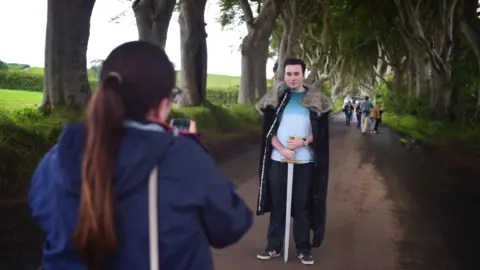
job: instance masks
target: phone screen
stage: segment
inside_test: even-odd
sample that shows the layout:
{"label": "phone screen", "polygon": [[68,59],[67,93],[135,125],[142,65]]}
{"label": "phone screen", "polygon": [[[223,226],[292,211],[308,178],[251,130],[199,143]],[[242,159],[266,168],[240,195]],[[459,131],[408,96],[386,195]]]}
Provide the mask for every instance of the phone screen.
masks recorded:
{"label": "phone screen", "polygon": [[190,120],[186,119],[172,119],[171,122],[171,126],[179,129],[184,131],[188,131],[190,127]]}

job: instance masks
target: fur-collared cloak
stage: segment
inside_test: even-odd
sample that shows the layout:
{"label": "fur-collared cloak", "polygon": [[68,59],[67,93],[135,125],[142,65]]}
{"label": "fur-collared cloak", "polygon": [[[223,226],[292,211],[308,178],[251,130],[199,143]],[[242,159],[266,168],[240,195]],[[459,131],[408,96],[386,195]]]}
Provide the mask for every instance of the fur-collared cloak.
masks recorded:
{"label": "fur-collared cloak", "polygon": [[[314,172],[312,176],[311,227],[313,234],[312,247],[319,247],[323,241],[325,229],[326,209],[326,202],[328,183],[329,153],[329,115],[333,108],[332,102],[319,90],[305,84],[307,92],[299,103],[310,110],[310,119],[312,127],[313,141],[310,145],[312,148],[315,156],[314,167]],[[257,110],[263,115],[262,128],[262,138],[259,177],[259,190],[256,213],[260,215],[270,212],[271,204],[269,191],[267,181],[273,147],[271,143],[272,137],[276,134],[284,110],[290,99],[290,90],[286,84],[282,82],[264,95],[256,105]]]}

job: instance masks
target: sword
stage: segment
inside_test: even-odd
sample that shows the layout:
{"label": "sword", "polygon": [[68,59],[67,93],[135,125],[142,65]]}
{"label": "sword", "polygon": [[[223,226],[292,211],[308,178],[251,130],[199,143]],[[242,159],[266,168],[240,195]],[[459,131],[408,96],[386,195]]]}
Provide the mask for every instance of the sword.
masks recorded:
{"label": "sword", "polygon": [[[300,164],[300,161],[294,160],[282,159],[281,162],[288,164],[287,183],[286,205],[285,222],[284,246],[284,262],[287,263],[288,261],[289,249],[291,214],[292,191],[293,187],[293,180],[294,164]],[[295,139],[291,135],[290,139]]]}

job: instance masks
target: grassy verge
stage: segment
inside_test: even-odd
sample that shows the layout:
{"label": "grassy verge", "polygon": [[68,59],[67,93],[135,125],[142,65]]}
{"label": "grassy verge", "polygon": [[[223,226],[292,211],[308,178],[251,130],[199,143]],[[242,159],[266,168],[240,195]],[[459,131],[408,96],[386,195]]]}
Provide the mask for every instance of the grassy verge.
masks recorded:
{"label": "grassy verge", "polygon": [[445,123],[438,121],[431,121],[417,118],[413,116],[409,115],[402,116],[385,112],[382,118],[384,124],[398,131],[409,134],[414,139],[439,146],[447,146],[459,143],[463,145],[467,145],[471,148],[477,151],[480,151],[480,127],[474,128],[467,128],[464,126]]}
{"label": "grassy verge", "polygon": [[[0,107],[7,110],[21,109],[35,105],[40,104],[43,96],[43,92],[15,89],[0,89]],[[224,88],[212,87],[207,90],[207,99],[211,102],[215,104],[220,104],[225,107],[229,107],[237,103],[238,97],[238,88]]]}
{"label": "grassy verge", "polygon": [[343,107],[343,99],[337,99],[333,104],[333,112],[331,113],[337,113],[342,111]]}
{"label": "grassy verge", "polygon": [[[31,176],[40,159],[56,142],[65,123],[82,121],[83,113],[63,110],[54,112],[51,116],[43,116],[33,106],[21,109],[13,110],[0,109],[0,196],[3,200],[24,198],[28,189]],[[212,105],[208,107],[183,108],[172,112],[172,117],[177,117],[193,119],[197,122],[197,127],[202,133],[202,139],[217,160],[231,155],[240,152],[247,144],[257,142],[260,131],[260,118],[257,112],[251,107],[236,105],[226,108]]]}
{"label": "grassy verge", "polygon": [[[44,68],[32,67],[22,70],[11,67],[8,70],[0,72],[0,88],[37,90],[43,88],[43,82]],[[234,76],[215,74],[207,74],[207,86],[213,88],[231,88],[238,87],[240,80],[240,76]],[[98,78],[94,70],[89,69],[88,72],[89,81],[96,84]],[[179,83],[180,74],[178,70],[177,73],[177,83]],[[32,86],[30,87],[24,87],[26,86]]]}

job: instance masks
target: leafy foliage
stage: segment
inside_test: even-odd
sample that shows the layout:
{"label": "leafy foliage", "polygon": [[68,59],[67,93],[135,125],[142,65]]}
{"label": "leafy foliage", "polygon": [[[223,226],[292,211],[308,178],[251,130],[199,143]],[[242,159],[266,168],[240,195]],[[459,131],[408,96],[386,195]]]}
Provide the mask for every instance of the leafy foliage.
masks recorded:
{"label": "leafy foliage", "polygon": [[2,61],[0,61],[0,70],[8,70],[9,68],[7,64]]}
{"label": "leafy foliage", "polygon": [[[56,142],[59,137],[65,122],[83,122],[83,112],[66,109],[55,110],[51,115],[44,115],[34,108],[26,108],[18,110],[10,111],[0,110],[0,193],[3,197],[10,196],[14,193],[25,193],[30,183],[31,175],[41,158]],[[238,105],[228,109],[212,105],[208,107],[200,107],[184,108],[180,110],[174,110],[171,117],[189,118],[197,121],[197,126],[203,134],[202,139],[204,143],[211,147],[222,147],[218,143],[230,144],[234,141],[238,142],[243,138],[258,134],[258,130],[260,118],[254,108]]]}
{"label": "leafy foliage", "polygon": [[245,20],[243,13],[239,5],[239,0],[219,0],[220,12],[221,12],[220,17],[216,20],[221,24],[222,29],[227,30],[232,30],[237,27],[241,25]]}

